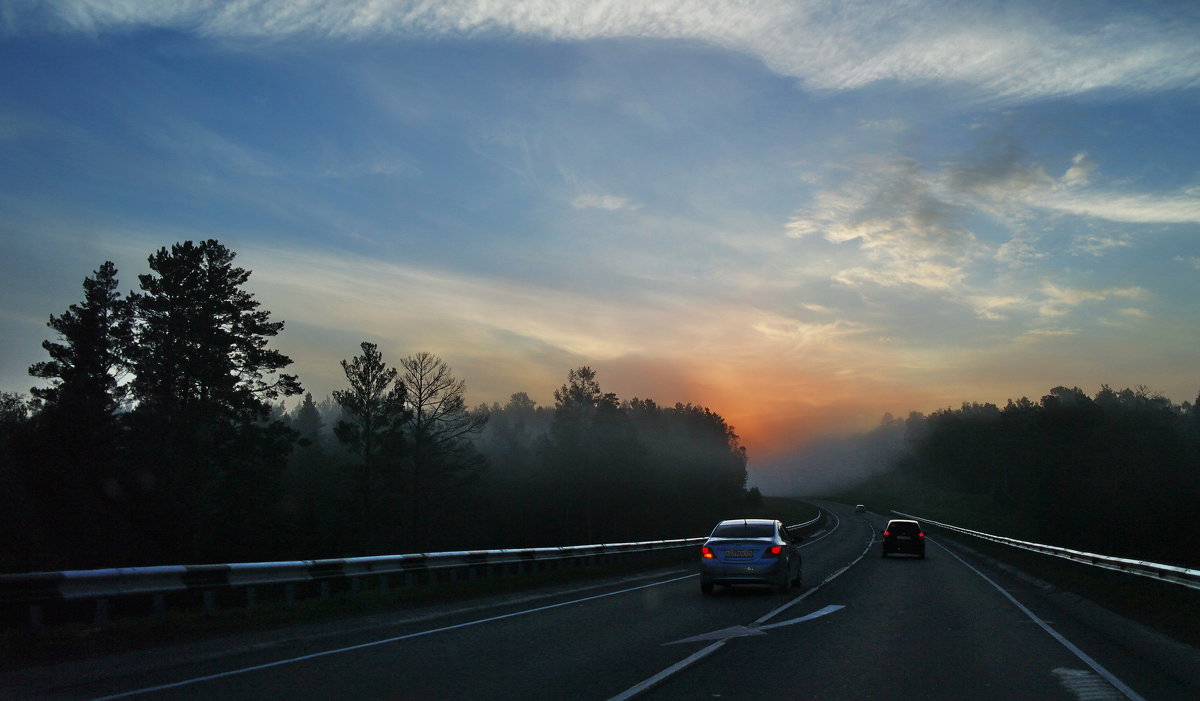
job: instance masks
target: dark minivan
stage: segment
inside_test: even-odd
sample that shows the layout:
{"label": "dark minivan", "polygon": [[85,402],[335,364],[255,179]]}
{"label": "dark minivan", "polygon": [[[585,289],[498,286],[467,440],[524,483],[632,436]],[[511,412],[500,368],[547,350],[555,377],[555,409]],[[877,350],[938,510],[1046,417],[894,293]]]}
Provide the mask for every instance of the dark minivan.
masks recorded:
{"label": "dark minivan", "polygon": [[921,558],[925,558],[925,535],[918,522],[913,520],[890,520],[883,531],[882,556],[887,557],[889,553],[907,553],[914,554]]}

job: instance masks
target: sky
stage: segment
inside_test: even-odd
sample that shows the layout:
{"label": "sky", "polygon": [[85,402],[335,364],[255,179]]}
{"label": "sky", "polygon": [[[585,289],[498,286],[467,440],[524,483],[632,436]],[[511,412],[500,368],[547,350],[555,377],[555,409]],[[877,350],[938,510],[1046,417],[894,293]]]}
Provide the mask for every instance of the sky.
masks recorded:
{"label": "sky", "polygon": [[28,392],[28,365],[45,358],[46,320],[82,299],[81,281],[107,259],[116,262],[123,291],[133,290],[151,252],[175,242],[216,238],[253,272],[246,286],[285,329],[273,342],[318,401],[346,384],[339,363],[371,340],[390,364],[421,350],[439,355],[466,384],[469,404],[503,402],[519,391],[548,406],[571,368],[589,364],[606,392],[711,407],[736,427],[761,478],[816,436],[873,427],[882,416],[1043,395],[1053,386],[1146,387],[1178,402],[1195,400],[1200,383],[1200,6],[1193,2],[1020,2],[701,1],[307,0],[11,0],[0,6],[0,390]]}

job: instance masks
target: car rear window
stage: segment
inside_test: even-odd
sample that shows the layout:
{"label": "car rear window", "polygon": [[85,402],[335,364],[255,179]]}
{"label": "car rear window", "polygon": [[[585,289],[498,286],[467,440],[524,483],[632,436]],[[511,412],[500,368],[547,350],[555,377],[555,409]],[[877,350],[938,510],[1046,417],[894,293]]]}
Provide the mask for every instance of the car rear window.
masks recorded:
{"label": "car rear window", "polygon": [[773,537],[775,533],[775,529],[773,524],[738,523],[732,524],[721,524],[712,532],[712,537],[731,538],[768,538]]}
{"label": "car rear window", "polygon": [[919,533],[919,528],[918,524],[911,522],[890,522],[887,529],[891,532],[899,534],[908,535]]}

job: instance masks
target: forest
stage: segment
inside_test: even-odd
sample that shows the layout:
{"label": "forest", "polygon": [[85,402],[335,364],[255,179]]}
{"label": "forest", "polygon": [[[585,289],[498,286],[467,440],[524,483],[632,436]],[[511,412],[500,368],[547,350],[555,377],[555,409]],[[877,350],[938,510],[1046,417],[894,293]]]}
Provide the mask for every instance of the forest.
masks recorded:
{"label": "forest", "polygon": [[[503,404],[467,406],[464,382],[434,353],[416,352],[391,363],[377,345],[364,341],[341,362],[345,386],[317,402],[287,370],[292,361],[269,344],[283,329],[246,289],[251,272],[234,265],[235,254],[215,240],[180,243],[154,252],[135,292],[121,295],[115,266],[107,261],[83,281],[83,300],[48,320],[54,337],[42,343],[48,358],[28,368],[41,385],[24,392],[0,391],[0,569],[10,572],[214,562],[286,560],[486,548],[546,546],[697,536],[721,518],[758,509],[762,496],[747,485],[748,454],[732,426],[709,407],[620,398],[604,390],[590,366],[569,369],[550,406],[540,406],[522,391]],[[1011,537],[1119,556],[1198,566],[1200,551],[1188,536],[1200,498],[1200,402],[1177,404],[1143,387],[1116,391],[1105,385],[1091,397],[1078,387],[1055,387],[1037,401],[1022,397],[1003,406],[978,402],[900,419],[887,415],[873,432],[824,441],[796,460],[794,494],[813,495],[816,466],[858,485],[834,494],[881,512],[894,509]]]}
{"label": "forest", "polygon": [[838,496],[864,502],[877,511],[897,510],[993,534],[1102,554],[1194,567],[1200,566],[1200,550],[1190,532],[1195,525],[1200,497],[1200,402],[1176,404],[1144,387],[1116,391],[1105,384],[1091,397],[1078,387],[1056,386],[1038,400],[1009,400],[1004,407],[971,402],[925,415],[913,412],[906,420],[888,418],[876,429],[845,445],[893,446],[881,469]]}
{"label": "forest", "polygon": [[[505,405],[467,407],[464,383],[439,356],[419,351],[390,365],[378,345],[363,341],[341,365],[346,385],[318,403],[287,370],[292,361],[269,344],[283,329],[246,289],[251,272],[234,264],[235,253],[215,240],[179,243],[148,256],[150,273],[138,276],[138,291],[121,295],[116,267],[107,261],[83,281],[83,299],[47,322],[55,337],[42,343],[49,359],[31,365],[29,375],[43,382],[28,392],[0,391],[0,569],[11,572],[222,562],[306,559],[485,548],[547,546],[696,536],[721,518],[761,503],[757,489],[746,490],[748,454],[731,425],[708,407],[621,398],[602,390],[595,372],[588,366],[570,369],[551,407],[538,406],[523,392],[514,393]],[[285,399],[304,397],[289,411]]]}

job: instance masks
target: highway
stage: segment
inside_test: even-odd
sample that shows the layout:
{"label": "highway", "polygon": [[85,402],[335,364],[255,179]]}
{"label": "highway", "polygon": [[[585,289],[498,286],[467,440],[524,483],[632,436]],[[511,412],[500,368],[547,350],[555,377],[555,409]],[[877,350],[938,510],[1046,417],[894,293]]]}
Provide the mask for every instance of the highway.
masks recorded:
{"label": "highway", "polygon": [[803,543],[803,585],[782,596],[758,587],[718,589],[715,596],[702,596],[694,570],[679,567],[642,576],[572,584],[537,593],[382,615],[79,662],[0,676],[0,691],[9,699],[286,699],[309,698],[422,699],[940,699],[1200,699],[1200,652],[1061,605],[1039,588],[948,540],[930,537],[925,560],[907,556],[880,557],[878,535],[886,517],[821,502],[829,514],[824,528]]}

